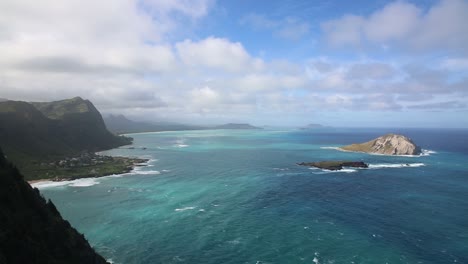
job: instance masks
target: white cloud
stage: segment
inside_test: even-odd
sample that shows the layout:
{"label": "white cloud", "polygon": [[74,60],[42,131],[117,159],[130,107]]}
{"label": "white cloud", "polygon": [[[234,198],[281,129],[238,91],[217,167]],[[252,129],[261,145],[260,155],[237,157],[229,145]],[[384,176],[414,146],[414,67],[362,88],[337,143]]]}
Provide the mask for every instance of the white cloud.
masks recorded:
{"label": "white cloud", "polygon": [[392,41],[392,40],[405,38],[418,27],[419,20],[421,14],[421,10],[412,4],[405,2],[394,2],[389,4],[382,9],[375,12],[363,23],[363,32],[368,39],[377,42],[381,42]]}
{"label": "white cloud", "polygon": [[[199,117],[241,121],[245,118],[269,115],[272,121],[280,119],[280,113],[287,113],[291,116],[307,116],[316,111],[399,111],[410,102],[417,102],[425,107],[412,107],[422,110],[432,106],[442,108],[433,97],[423,96],[429,94],[444,96],[444,102],[453,102],[458,97],[467,95],[466,58],[453,55],[442,60],[429,63],[417,62],[412,66],[366,58],[358,61],[344,61],[327,57],[314,58],[300,62],[281,59],[261,59],[251,54],[242,42],[215,36],[198,39],[189,34],[183,36],[186,40],[170,41],[189,20],[194,23],[208,14],[213,3],[209,1],[127,0],[77,1],[43,0],[39,5],[24,0],[0,1],[0,97],[23,100],[45,101],[80,96],[91,99],[102,111],[127,114],[164,117],[169,119],[191,121]],[[434,35],[413,32],[450,14],[460,18],[452,8],[457,5],[464,6],[458,1],[445,1],[425,13],[413,5],[403,2],[394,3],[368,17],[348,16],[324,25],[330,41],[337,45],[364,45],[368,42],[393,45],[398,42],[416,47],[420,42],[433,41]],[[297,18],[285,18],[279,22],[260,15],[254,23],[260,30],[270,30],[278,36],[293,39],[309,34],[309,24]],[[405,14],[400,21],[393,21],[393,14]],[[392,22],[396,26],[392,28],[374,26]],[[449,28],[448,35],[461,31]],[[465,104],[457,104],[459,110]]]}
{"label": "white cloud", "polygon": [[363,26],[365,23],[365,19],[359,16],[353,15],[348,15],[336,20],[328,21],[322,24],[322,28],[325,33],[327,42],[336,47],[340,47],[349,45],[353,45],[358,46],[361,42],[362,37],[363,33]]}
{"label": "white cloud", "polygon": [[418,50],[423,51],[433,49],[439,49],[452,50],[464,53],[468,52],[468,28],[464,25],[468,25],[468,2],[461,0],[442,0],[425,11],[422,8],[410,3],[397,1],[386,5],[382,10],[377,10],[368,16],[346,15],[340,18],[322,23],[322,29],[325,35],[326,41],[334,47],[346,47],[349,45],[356,47],[365,47],[368,45],[379,47],[383,46],[388,48],[394,46],[411,50]]}
{"label": "white cloud", "polygon": [[206,86],[202,88],[196,88],[191,91],[191,93],[192,101],[191,99],[192,104],[198,107],[205,108],[211,108],[221,103],[222,98],[219,93],[207,86]]}
{"label": "white cloud", "polygon": [[362,80],[363,79],[375,79],[375,80],[391,78],[396,75],[396,71],[393,66],[385,63],[377,62],[372,62],[370,63],[358,63],[354,64],[349,68],[348,73],[349,78]]}
{"label": "white cloud", "polygon": [[252,58],[251,57],[244,48],[242,44],[238,42],[232,42],[226,39],[220,38],[210,37],[197,42],[190,40],[186,40],[175,45],[178,54],[183,63],[191,67],[208,67],[214,69],[222,69],[235,72],[238,71],[244,71],[247,69],[260,69],[263,63],[261,60]]}
{"label": "white cloud", "polygon": [[442,67],[448,70],[457,71],[468,71],[468,58],[447,58],[442,61],[441,64]]}

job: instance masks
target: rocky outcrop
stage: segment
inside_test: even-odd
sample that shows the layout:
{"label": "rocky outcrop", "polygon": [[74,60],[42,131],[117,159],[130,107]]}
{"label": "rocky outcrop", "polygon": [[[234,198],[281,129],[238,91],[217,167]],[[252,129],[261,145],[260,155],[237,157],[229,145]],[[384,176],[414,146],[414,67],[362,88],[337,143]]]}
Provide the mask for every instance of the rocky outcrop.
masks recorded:
{"label": "rocky outcrop", "polygon": [[298,165],[303,166],[315,167],[317,168],[329,170],[340,170],[344,168],[345,167],[364,168],[368,168],[367,164],[361,161],[321,161],[319,162],[306,162],[298,163]]}
{"label": "rocky outcrop", "polygon": [[389,155],[417,155],[421,154],[421,148],[414,143],[411,139],[407,137],[402,135],[392,134],[388,134],[364,143],[358,144],[354,144],[342,147],[340,149],[347,151],[363,152],[367,153]]}
{"label": "rocky outcrop", "polygon": [[10,264],[19,263],[57,264],[61,263],[80,264],[102,264],[107,263],[105,259],[95,252],[83,235],[76,231],[69,222],[63,219],[53,203],[44,199],[37,189],[33,189],[24,179],[17,169],[6,160],[0,149],[0,263]]}

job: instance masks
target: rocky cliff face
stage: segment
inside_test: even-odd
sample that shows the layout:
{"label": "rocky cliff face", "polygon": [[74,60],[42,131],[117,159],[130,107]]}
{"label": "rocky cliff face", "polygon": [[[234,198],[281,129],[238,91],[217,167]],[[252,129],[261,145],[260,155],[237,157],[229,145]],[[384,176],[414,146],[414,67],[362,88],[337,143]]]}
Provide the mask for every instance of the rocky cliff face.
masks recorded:
{"label": "rocky cliff face", "polygon": [[101,115],[90,101],[78,97],[60,101],[42,103],[30,103],[18,101],[12,101],[0,102],[0,145],[10,161],[20,168],[27,177],[32,173],[26,168],[34,164],[39,164],[45,160],[58,159],[65,156],[76,155],[82,152],[93,152],[112,148],[132,143],[130,138],[116,136],[107,130]]}
{"label": "rocky cliff face", "polygon": [[415,144],[412,140],[407,137],[402,135],[392,134],[388,134],[364,143],[358,144],[354,144],[342,147],[340,148],[347,151],[365,152],[368,153],[390,155],[417,155],[421,154],[421,148]]}
{"label": "rocky cliff face", "polygon": [[33,189],[24,179],[17,169],[6,160],[0,149],[0,263],[44,263],[57,264],[61,263],[80,264],[78,263],[101,264],[107,263],[105,259],[96,253],[82,234],[78,233],[67,221],[63,219],[53,203],[44,199],[37,189]]}

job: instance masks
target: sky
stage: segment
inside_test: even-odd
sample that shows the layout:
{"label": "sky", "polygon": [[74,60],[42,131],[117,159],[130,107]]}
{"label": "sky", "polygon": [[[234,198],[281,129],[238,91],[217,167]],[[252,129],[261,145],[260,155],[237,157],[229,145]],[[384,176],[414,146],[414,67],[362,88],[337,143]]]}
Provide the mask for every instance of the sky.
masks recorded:
{"label": "sky", "polygon": [[330,126],[395,127],[468,127],[468,0],[373,1],[369,0],[333,1],[285,0],[281,1],[165,0],[1,0],[0,5],[0,97],[12,100],[37,101],[51,101],[79,96],[91,100],[103,114],[123,114],[135,120],[161,120],[195,124],[216,124],[234,122],[261,125],[303,126],[312,122]]}

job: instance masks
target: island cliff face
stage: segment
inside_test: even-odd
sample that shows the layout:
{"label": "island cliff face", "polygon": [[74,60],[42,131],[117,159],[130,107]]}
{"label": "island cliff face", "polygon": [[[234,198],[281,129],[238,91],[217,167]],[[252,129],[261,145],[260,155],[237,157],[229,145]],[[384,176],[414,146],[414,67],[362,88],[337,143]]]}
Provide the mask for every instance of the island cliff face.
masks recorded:
{"label": "island cliff face", "polygon": [[407,137],[402,135],[392,134],[388,134],[364,143],[358,144],[354,144],[342,147],[340,149],[348,151],[363,152],[368,153],[390,155],[417,155],[421,154],[421,148],[414,143],[411,139]]}
{"label": "island cliff face", "polygon": [[0,263],[35,263],[54,264],[65,263],[102,264],[107,263],[105,259],[96,253],[82,234],[78,233],[67,221],[63,219],[53,203],[44,199],[37,189],[33,189],[24,179],[17,169],[5,159],[0,149]]}

